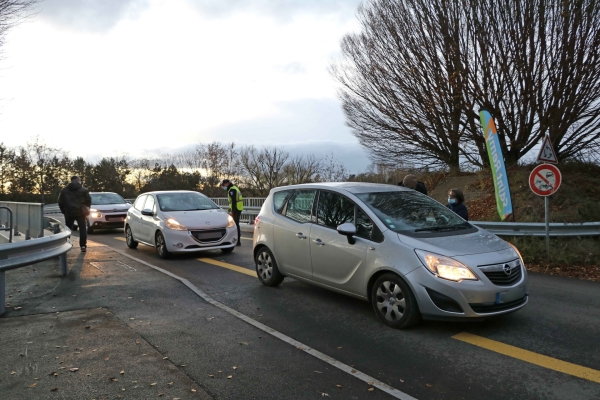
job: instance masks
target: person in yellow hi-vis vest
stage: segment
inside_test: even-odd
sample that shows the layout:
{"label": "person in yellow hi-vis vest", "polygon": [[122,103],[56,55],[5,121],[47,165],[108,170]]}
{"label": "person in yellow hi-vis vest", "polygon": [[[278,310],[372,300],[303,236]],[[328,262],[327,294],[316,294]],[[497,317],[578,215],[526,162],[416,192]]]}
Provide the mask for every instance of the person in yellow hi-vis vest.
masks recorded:
{"label": "person in yellow hi-vis vest", "polygon": [[232,183],[229,179],[224,179],[221,184],[222,188],[228,192],[229,213],[233,218],[237,227],[238,237],[237,246],[241,246],[240,219],[241,214],[243,210],[243,198],[240,189]]}

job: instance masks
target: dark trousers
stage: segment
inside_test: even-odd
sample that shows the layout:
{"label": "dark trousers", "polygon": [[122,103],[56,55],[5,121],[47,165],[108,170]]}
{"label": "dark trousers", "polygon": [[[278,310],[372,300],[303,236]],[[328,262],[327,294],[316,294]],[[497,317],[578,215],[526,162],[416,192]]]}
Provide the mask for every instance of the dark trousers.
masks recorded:
{"label": "dark trousers", "polygon": [[73,230],[73,226],[75,221],[77,221],[79,232],[80,239],[79,240],[80,247],[86,246],[87,242],[87,235],[86,220],[85,216],[75,216],[65,215],[65,223],[69,229]]}
{"label": "dark trousers", "polygon": [[238,243],[240,243],[241,238],[240,223],[240,219],[242,211],[233,211],[232,214],[232,216],[237,227],[238,235]]}

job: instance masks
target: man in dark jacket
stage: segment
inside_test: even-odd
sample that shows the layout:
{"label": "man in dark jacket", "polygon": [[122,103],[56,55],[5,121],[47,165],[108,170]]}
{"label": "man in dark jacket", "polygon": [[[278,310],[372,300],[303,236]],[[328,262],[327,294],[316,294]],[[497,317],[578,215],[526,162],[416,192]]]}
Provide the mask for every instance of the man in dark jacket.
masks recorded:
{"label": "man in dark jacket", "polygon": [[229,179],[224,179],[221,184],[222,188],[228,192],[229,213],[232,217],[237,227],[238,235],[237,246],[241,246],[241,239],[240,220],[241,214],[243,210],[243,198],[241,192],[237,186],[232,183]]}
{"label": "man in dark jacket", "polygon": [[398,186],[401,186],[409,188],[417,191],[426,195],[428,195],[428,193],[426,187],[424,183],[420,181],[418,181],[418,179],[415,175],[409,174],[404,177],[403,181],[398,183]]}
{"label": "man in dark jacket", "polygon": [[73,230],[74,222],[77,221],[80,234],[79,244],[82,252],[86,252],[87,237],[86,222],[86,216],[84,213],[83,206],[87,206],[88,210],[91,205],[91,197],[88,190],[82,186],[81,180],[79,176],[73,176],[71,179],[71,183],[61,190],[58,200],[59,207],[65,218],[65,223],[69,229]]}

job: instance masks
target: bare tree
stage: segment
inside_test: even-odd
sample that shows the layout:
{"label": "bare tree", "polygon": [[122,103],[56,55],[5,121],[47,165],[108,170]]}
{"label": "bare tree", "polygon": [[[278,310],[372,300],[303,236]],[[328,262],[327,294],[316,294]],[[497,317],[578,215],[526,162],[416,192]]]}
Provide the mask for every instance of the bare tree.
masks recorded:
{"label": "bare tree", "polygon": [[240,152],[240,161],[246,177],[248,187],[258,195],[267,195],[272,188],[284,185],[286,182],[286,175],[284,169],[290,154],[276,147],[265,147],[257,149],[253,146],[246,146]]}
{"label": "bare tree", "polygon": [[342,87],[339,92],[348,124],[359,141],[369,152],[373,160],[380,164],[410,163],[416,166],[443,165],[457,171],[460,167],[460,145],[465,135],[464,108],[473,108],[473,103],[467,96],[462,49],[468,47],[463,4],[448,0],[401,0],[386,1],[372,0],[358,9],[358,18],[362,29],[361,33],[344,36],[341,45],[343,57],[330,71]]}
{"label": "bare tree", "polygon": [[16,25],[28,16],[32,7],[40,0],[0,0],[0,48],[5,42],[5,36],[9,29],[10,29]]}
{"label": "bare tree", "polygon": [[321,160],[312,155],[304,156],[298,155],[290,159],[283,168],[286,176],[286,183],[291,185],[296,184],[308,183],[317,181],[319,179],[319,175],[323,167]]}

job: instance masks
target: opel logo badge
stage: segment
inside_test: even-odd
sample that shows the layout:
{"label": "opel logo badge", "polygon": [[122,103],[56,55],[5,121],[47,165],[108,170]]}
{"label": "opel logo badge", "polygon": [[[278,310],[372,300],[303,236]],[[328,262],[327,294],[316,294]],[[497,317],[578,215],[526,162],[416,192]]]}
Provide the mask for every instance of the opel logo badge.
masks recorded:
{"label": "opel logo badge", "polygon": [[506,275],[510,275],[511,273],[511,267],[507,264],[505,264],[503,268],[503,270]]}

